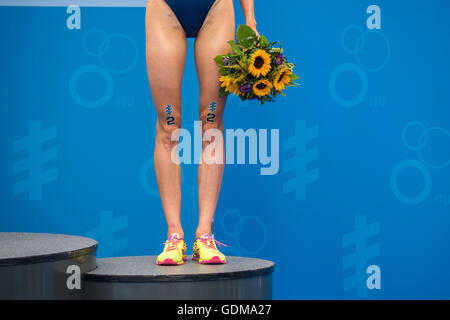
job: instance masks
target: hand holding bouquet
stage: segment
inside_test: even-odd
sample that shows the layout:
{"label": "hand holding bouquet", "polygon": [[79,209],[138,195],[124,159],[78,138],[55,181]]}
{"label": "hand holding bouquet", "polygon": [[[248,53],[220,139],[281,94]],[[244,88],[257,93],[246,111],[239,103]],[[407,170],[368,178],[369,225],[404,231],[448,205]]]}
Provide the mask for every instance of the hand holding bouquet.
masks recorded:
{"label": "hand holding bouquet", "polygon": [[236,40],[231,40],[228,42],[234,52],[231,54],[219,55],[214,59],[219,68],[221,87],[219,91],[219,96],[224,97],[231,93],[236,94],[243,101],[256,99],[263,104],[267,101],[273,102],[278,94],[285,95],[282,91],[288,86],[294,86],[298,85],[293,81],[299,78],[293,72],[294,64],[289,62],[283,54],[283,50],[279,42],[269,42],[263,34],[258,38],[253,29],[245,25],[239,25],[236,34]]}

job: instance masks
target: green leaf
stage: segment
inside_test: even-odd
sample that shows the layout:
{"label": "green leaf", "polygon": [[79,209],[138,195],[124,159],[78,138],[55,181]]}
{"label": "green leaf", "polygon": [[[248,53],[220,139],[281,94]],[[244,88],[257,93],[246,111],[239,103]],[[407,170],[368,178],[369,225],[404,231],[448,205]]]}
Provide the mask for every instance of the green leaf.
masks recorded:
{"label": "green leaf", "polygon": [[269,45],[269,43],[267,39],[264,35],[261,35],[259,38],[259,40],[261,47],[268,47]]}
{"label": "green leaf", "polygon": [[234,53],[239,54],[243,53],[242,52],[242,51],[238,45],[233,41],[235,40],[229,40],[228,43],[231,47],[234,52]]}
{"label": "green leaf", "polygon": [[224,57],[223,55],[219,55],[215,57],[214,60],[218,66],[222,66],[224,65],[223,61]]}
{"label": "green leaf", "polygon": [[257,37],[256,34],[252,28],[246,25],[239,25],[236,32],[236,37],[238,41],[238,43],[247,48],[253,47],[257,41]]}
{"label": "green leaf", "polygon": [[245,39],[248,37],[252,36],[256,36],[256,35],[252,28],[246,25],[244,25],[240,24],[237,29],[236,34],[237,39],[240,43],[240,41]]}
{"label": "green leaf", "polygon": [[290,77],[292,80],[300,79],[299,78],[297,75],[293,74],[291,74]]}
{"label": "green leaf", "polygon": [[219,68],[219,73],[222,75],[228,75],[230,70],[231,69],[222,66],[220,67]]}
{"label": "green leaf", "polygon": [[253,48],[257,43],[256,39],[255,41],[252,41],[247,48],[247,50],[249,50],[253,49]]}
{"label": "green leaf", "polygon": [[223,87],[222,86],[219,90],[219,97],[224,97],[228,95],[229,93],[225,91],[225,88]]}

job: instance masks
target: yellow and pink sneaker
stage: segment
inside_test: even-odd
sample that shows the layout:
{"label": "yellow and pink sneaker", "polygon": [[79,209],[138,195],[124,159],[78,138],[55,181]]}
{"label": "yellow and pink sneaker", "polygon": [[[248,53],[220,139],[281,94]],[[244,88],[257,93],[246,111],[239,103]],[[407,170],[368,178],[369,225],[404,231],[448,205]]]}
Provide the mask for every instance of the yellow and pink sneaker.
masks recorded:
{"label": "yellow and pink sneaker", "polygon": [[157,257],[156,264],[159,265],[179,265],[183,264],[186,259],[186,244],[184,240],[180,236],[178,233],[173,233],[169,235],[168,240],[164,243],[165,245],[163,252]]}
{"label": "yellow and pink sneaker", "polygon": [[227,246],[221,243],[216,240],[211,236],[207,234],[202,234],[201,236],[196,238],[194,242],[193,251],[193,260],[198,262],[201,264],[226,264],[226,257],[216,248],[216,242],[220,246]]}

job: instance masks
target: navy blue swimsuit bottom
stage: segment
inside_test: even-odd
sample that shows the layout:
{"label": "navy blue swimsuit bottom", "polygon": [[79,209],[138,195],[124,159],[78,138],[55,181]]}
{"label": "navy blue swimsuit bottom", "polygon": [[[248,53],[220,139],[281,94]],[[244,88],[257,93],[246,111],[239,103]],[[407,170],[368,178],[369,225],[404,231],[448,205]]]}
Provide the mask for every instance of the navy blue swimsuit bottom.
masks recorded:
{"label": "navy blue swimsuit bottom", "polygon": [[185,32],[187,37],[196,37],[198,33],[201,28],[206,17],[215,0],[165,0],[175,14],[179,21]]}

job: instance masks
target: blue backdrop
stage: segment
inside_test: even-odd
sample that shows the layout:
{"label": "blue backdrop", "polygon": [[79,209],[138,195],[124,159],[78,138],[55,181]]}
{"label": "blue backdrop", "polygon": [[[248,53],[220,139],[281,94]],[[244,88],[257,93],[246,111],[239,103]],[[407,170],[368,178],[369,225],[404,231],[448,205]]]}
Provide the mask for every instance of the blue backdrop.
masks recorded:
{"label": "blue backdrop", "polygon": [[[450,298],[450,123],[449,1],[367,1],[363,0],[287,1],[256,0],[256,13],[259,32],[272,40],[280,40],[300,77],[301,87],[289,89],[287,96],[264,106],[230,97],[225,115],[225,128],[280,128],[280,169],[277,175],[261,176],[259,165],[230,165],[226,167],[214,227],[215,238],[229,245],[224,253],[271,259],[277,263],[274,278],[274,297],[278,299],[339,299]],[[155,179],[152,161],[156,118],[147,79],[145,56],[144,8],[81,7],[81,29],[68,29],[66,7],[0,7],[1,71],[0,231],[50,232],[91,236],[100,241],[98,257],[159,254],[165,239],[166,228]],[[182,167],[183,179],[182,220],[189,246],[192,242],[198,215],[195,165],[186,165]],[[191,131],[198,112],[198,87],[193,57],[193,39],[189,39],[183,90],[183,124]],[[381,29],[368,30],[366,9],[377,4],[381,10]],[[368,290],[366,267],[376,265],[381,271],[381,289]],[[238,2],[234,1],[238,24],[245,22]]]}

